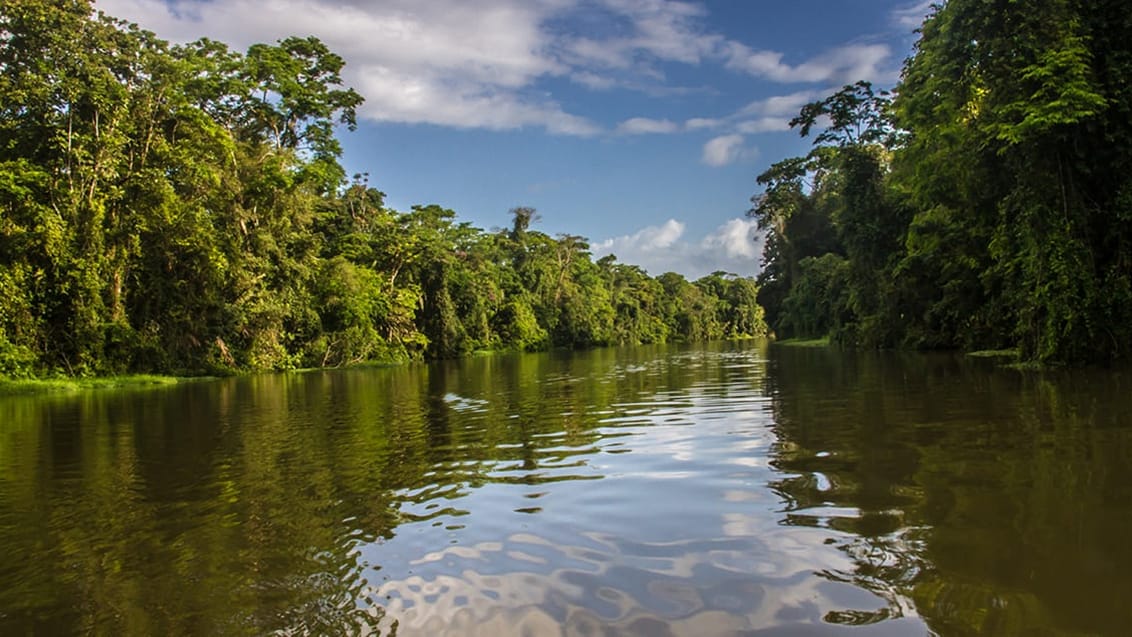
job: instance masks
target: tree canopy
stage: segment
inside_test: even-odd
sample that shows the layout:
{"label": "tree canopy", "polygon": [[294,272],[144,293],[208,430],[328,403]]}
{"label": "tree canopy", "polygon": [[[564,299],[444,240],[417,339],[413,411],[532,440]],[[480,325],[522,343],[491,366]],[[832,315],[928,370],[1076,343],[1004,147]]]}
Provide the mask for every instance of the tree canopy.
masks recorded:
{"label": "tree canopy", "polygon": [[569,235],[551,237],[532,228],[537,216],[533,208],[515,208],[512,230],[487,232],[458,221],[454,212],[432,204],[392,211],[364,174],[349,180],[339,162],[338,127],[353,128],[363,97],[342,83],[343,60],[315,38],[293,37],[238,52],[210,39],[176,47],[135,26],[94,11],[89,0],[25,0],[0,7],[0,305],[0,376],[112,374],[127,372],[200,373],[350,364],[363,361],[455,356],[479,349],[533,349],[762,335],[765,331],[752,280],[724,274],[693,283],[674,273],[655,279],[610,257],[594,263],[585,238]]}
{"label": "tree canopy", "polygon": [[806,105],[791,123],[804,137],[816,132],[814,148],[806,157],[787,159],[772,166],[757,179],[763,189],[750,212],[768,232],[759,292],[773,329],[786,336],[830,335],[840,342],[870,347],[1017,348],[1025,358],[1049,362],[1092,362],[1126,358],[1132,353],[1132,122],[1128,77],[1132,77],[1132,23],[1122,2],[1060,0],[1036,6],[1021,3],[951,0],[932,9],[894,93],[875,93],[867,82],[848,86],[829,98]]}

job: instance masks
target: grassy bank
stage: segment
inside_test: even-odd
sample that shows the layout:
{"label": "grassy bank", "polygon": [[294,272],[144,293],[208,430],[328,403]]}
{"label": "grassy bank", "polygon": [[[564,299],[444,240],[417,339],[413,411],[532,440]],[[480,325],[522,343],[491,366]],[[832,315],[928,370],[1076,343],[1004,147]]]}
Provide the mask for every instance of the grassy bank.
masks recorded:
{"label": "grassy bank", "polygon": [[982,350],[966,352],[966,356],[976,358],[982,358],[1001,359],[1006,358],[1016,360],[1020,358],[1020,352],[1015,349],[1004,349],[1000,350]]}
{"label": "grassy bank", "polygon": [[828,336],[816,339],[793,338],[773,341],[772,344],[791,347],[822,348],[831,346],[830,340]]}
{"label": "grassy bank", "polygon": [[200,380],[200,378],[192,378],[150,375],[126,375],[124,376],[81,378],[59,378],[18,380],[0,379],[0,395],[23,394],[60,393],[85,390],[167,386],[190,381]]}
{"label": "grassy bank", "polygon": [[1020,351],[1016,349],[1003,349],[1001,350],[981,350],[964,353],[968,357],[992,360],[999,367],[1021,371],[1045,371],[1061,366],[1056,364],[1051,364],[1033,360],[1023,360]]}

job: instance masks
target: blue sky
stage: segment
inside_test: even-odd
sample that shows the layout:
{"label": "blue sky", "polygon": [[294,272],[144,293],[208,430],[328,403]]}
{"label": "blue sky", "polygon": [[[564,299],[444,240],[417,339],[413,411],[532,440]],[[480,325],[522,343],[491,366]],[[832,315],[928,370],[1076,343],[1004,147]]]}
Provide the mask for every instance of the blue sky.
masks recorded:
{"label": "blue sky", "polygon": [[913,31],[929,8],[923,0],[726,0],[703,2],[664,0],[113,0],[96,0],[97,8],[179,42],[207,36],[240,48],[293,35],[316,35],[346,59],[345,81],[366,97],[357,132],[341,131],[347,171],[367,173],[395,209],[434,203],[456,210],[459,217],[485,229],[508,226],[510,209],[521,204],[539,210],[538,231],[587,236],[596,256],[613,253],[622,261],[641,265],[654,275],[673,270],[694,278],[718,269],[749,276],[758,273],[760,250],[745,212],[756,189],[755,176],[776,160],[804,152],[809,144],[786,127],[801,105],[863,78],[890,89],[915,40]]}

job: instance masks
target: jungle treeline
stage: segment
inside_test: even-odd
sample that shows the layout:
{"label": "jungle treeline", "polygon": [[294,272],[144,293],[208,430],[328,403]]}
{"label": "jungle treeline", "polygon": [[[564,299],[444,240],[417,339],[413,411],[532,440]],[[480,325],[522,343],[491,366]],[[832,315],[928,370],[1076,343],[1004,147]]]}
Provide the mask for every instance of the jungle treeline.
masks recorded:
{"label": "jungle treeline", "polygon": [[23,0],[2,3],[0,21],[0,378],[150,372],[192,374],[451,357],[482,349],[540,349],[763,335],[766,330],[753,279],[718,273],[692,283],[674,272],[655,277],[611,257],[593,260],[583,237],[546,235],[531,228],[536,212],[524,206],[501,214],[504,230],[484,231],[458,221],[452,211],[433,205],[391,211],[363,174],[348,179],[339,161],[338,127],[353,128],[362,96],[342,85],[343,60],[315,38],[292,38],[238,52],[208,39],[177,47],[118,19],[94,13],[89,0]]}
{"label": "jungle treeline", "polygon": [[804,107],[791,125],[815,140],[810,154],[775,163],[757,179],[764,189],[754,197],[751,213],[768,233],[759,297],[778,336],[829,336],[836,342],[863,347],[1014,349],[1027,361],[1081,363],[1128,359],[1132,348],[1132,16],[1126,0],[1052,0],[1036,3],[1001,0],[948,0],[932,8],[895,90],[888,94],[862,82]]}

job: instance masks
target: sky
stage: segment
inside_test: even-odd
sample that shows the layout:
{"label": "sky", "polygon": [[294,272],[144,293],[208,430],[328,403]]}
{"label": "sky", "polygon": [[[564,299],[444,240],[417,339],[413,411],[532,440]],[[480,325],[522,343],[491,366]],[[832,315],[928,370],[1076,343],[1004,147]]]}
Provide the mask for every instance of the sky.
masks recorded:
{"label": "sky", "polygon": [[398,210],[435,203],[455,211],[459,219],[488,230],[510,225],[510,209],[526,205],[539,211],[532,228],[553,235],[564,233],[586,237],[596,258],[611,253],[656,275],[673,270],[693,279],[717,270],[753,277],[760,270],[761,248],[754,224],[745,214],[757,189],[755,177],[778,159],[806,153],[810,143],[787,126],[800,107],[859,79],[892,89],[930,2],[917,0],[96,0],[96,8],[180,43],[208,36],[241,50],[254,43],[313,34],[346,60],[343,79],[365,97],[356,131],[339,130],[347,173],[368,173],[369,184],[385,192],[387,204]]}

